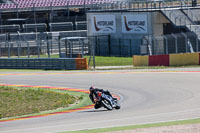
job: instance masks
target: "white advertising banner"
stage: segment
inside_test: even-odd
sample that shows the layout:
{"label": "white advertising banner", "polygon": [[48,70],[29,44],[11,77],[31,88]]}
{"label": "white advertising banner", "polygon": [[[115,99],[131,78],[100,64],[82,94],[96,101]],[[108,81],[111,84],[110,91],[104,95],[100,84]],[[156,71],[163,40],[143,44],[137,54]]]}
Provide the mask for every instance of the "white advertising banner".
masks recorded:
{"label": "white advertising banner", "polygon": [[116,26],[115,15],[92,15],[91,18],[91,25],[92,33],[103,33],[107,34],[112,33],[116,33]]}
{"label": "white advertising banner", "polygon": [[147,23],[147,16],[146,14],[142,14],[132,15],[128,14],[126,15],[122,15],[122,32],[125,33],[136,33],[134,34],[142,33],[146,33],[148,32]]}

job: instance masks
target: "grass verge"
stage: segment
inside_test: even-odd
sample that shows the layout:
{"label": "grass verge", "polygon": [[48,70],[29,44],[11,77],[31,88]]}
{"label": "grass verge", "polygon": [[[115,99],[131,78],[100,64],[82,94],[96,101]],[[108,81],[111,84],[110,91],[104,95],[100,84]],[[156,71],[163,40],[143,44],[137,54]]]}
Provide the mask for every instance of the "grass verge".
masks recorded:
{"label": "grass verge", "polygon": [[175,121],[167,122],[156,123],[148,124],[137,125],[123,126],[119,127],[107,128],[94,129],[90,130],[72,131],[68,132],[61,132],[64,133],[98,133],[105,132],[118,131],[131,130],[141,128],[159,127],[164,126],[180,125],[187,124],[191,124],[200,123],[200,119],[192,119],[190,120]]}
{"label": "grass verge", "polygon": [[[109,57],[99,56],[95,56],[95,65],[98,66],[120,66],[133,65],[133,58],[131,57]],[[88,60],[89,62],[89,56],[85,56]],[[93,62],[91,62],[90,66],[93,66]]]}
{"label": "grass verge", "polygon": [[[78,108],[82,106],[86,106],[91,104],[88,98],[88,95],[84,93],[76,92],[71,92],[64,90],[43,89],[39,88],[30,88],[10,87],[0,87],[0,106],[1,106],[0,110],[0,114],[1,120],[5,120],[7,119],[24,117],[31,116],[40,115],[49,113],[58,112],[71,109]],[[78,104],[77,101],[81,101]],[[70,105],[73,104],[73,106]]]}

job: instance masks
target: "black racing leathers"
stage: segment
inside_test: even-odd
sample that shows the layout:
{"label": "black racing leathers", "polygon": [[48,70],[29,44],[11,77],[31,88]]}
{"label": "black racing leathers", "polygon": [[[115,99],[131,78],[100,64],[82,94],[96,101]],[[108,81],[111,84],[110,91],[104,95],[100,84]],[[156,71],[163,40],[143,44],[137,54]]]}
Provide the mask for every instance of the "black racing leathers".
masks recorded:
{"label": "black racing leathers", "polygon": [[94,108],[97,109],[101,107],[101,104],[97,101],[96,103],[94,100],[95,97],[98,98],[98,96],[97,92],[101,92],[111,96],[112,98],[112,96],[109,91],[105,91],[102,89],[95,88],[93,91],[90,91],[89,97],[94,104],[95,104]]}

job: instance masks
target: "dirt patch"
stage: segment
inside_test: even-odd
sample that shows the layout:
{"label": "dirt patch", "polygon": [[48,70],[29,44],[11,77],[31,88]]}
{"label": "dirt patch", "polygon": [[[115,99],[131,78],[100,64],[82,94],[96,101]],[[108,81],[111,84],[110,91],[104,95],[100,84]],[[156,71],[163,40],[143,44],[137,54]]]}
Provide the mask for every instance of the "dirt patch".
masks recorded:
{"label": "dirt patch", "polygon": [[200,124],[185,124],[187,125],[182,125],[166,126],[160,127],[144,128],[139,129],[127,130],[121,131],[105,132],[108,133],[200,133]]}

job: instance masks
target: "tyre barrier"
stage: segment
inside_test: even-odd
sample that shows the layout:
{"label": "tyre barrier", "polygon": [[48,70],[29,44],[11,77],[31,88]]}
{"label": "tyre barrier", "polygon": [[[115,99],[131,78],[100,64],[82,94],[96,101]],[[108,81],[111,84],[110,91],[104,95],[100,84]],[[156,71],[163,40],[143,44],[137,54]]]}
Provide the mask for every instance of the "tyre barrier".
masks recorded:
{"label": "tyre barrier", "polygon": [[156,55],[146,56],[142,56],[134,55],[133,58],[133,65],[136,66],[176,66],[193,65],[200,65],[200,53],[180,53],[182,54],[177,54],[161,55]]}
{"label": "tyre barrier", "polygon": [[87,59],[85,58],[49,58],[51,59],[45,58],[9,58],[1,58],[0,61],[0,68],[3,69],[49,69],[58,70],[62,69],[67,70],[79,70],[88,69],[87,63]]}

